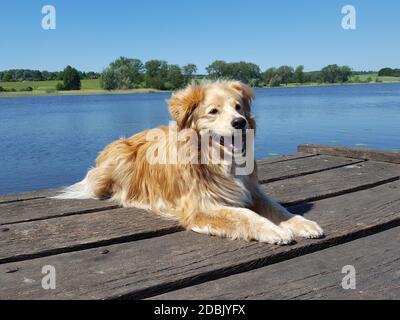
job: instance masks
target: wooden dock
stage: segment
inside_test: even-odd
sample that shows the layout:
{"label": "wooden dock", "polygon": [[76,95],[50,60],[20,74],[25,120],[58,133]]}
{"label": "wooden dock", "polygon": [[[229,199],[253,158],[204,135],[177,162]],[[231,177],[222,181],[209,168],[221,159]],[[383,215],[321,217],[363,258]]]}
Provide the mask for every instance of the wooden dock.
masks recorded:
{"label": "wooden dock", "polygon": [[[182,230],[176,222],[165,220],[154,214],[139,209],[121,208],[108,201],[86,200],[54,200],[47,197],[56,194],[56,189],[0,196],[0,299],[245,299],[400,299],[400,153],[360,150],[313,145],[301,145],[295,155],[259,160],[259,174],[264,190],[294,212],[316,221],[325,229],[326,238],[314,240],[298,239],[296,244],[285,246],[277,246],[254,242],[235,241],[202,235]],[[42,289],[42,268],[47,265],[54,266],[56,273],[56,289]],[[354,266],[356,273],[356,289],[343,289],[342,280],[346,275],[341,269],[348,265]]]}

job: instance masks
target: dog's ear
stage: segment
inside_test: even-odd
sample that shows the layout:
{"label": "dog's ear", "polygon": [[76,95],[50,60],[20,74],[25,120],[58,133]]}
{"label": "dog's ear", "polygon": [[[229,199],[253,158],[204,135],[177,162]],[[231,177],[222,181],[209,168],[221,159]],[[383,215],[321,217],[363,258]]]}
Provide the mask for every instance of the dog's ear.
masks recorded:
{"label": "dog's ear", "polygon": [[252,88],[249,86],[239,81],[233,81],[229,83],[231,88],[241,93],[242,97],[244,98],[249,105],[250,108],[251,101],[255,99],[255,96]]}
{"label": "dog's ear", "polygon": [[189,86],[181,90],[174,92],[171,97],[167,102],[171,114],[174,118],[179,128],[185,128],[188,124],[188,120],[190,116],[198,105],[200,104],[204,97],[204,88],[200,85],[189,85]]}

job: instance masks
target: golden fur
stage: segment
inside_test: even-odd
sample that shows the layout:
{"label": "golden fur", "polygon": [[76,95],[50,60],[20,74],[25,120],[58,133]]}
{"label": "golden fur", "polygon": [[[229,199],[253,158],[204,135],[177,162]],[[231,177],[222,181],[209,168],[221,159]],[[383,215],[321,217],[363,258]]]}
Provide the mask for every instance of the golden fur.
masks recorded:
{"label": "golden fur", "polygon": [[[117,140],[106,147],[98,156],[95,168],[91,169],[84,180],[66,191],[60,198],[69,198],[89,196],[99,198],[110,198],[125,207],[138,207],[151,210],[164,216],[177,218],[185,228],[204,233],[237,239],[256,240],[270,243],[283,244],[291,242],[294,236],[314,238],[322,236],[324,232],[317,224],[302,217],[293,215],[262,192],[259,186],[256,167],[249,175],[240,176],[234,173],[235,162],[224,162],[213,164],[196,161],[210,155],[200,150],[192,155],[192,163],[150,163],[147,158],[149,153],[155,152],[160,158],[167,159],[171,154],[171,144],[175,144],[185,152],[198,150],[189,139],[175,142],[168,137],[160,147],[159,141],[149,141],[149,130],[134,135],[129,138]],[[174,93],[168,102],[169,110],[177,124],[178,132],[188,129],[198,138],[207,133],[225,135],[232,135],[232,119],[243,117],[246,121],[246,129],[255,129],[255,122],[251,115],[251,105],[254,95],[251,88],[237,81],[217,81],[191,85]],[[159,131],[164,132],[167,138],[169,127],[160,127]]]}

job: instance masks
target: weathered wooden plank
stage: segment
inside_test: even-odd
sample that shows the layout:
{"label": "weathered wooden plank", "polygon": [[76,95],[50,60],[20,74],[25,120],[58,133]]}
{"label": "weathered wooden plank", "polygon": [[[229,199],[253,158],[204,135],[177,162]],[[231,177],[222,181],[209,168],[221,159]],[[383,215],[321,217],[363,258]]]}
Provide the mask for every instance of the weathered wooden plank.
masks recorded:
{"label": "weathered wooden plank", "polygon": [[[400,227],[399,227],[314,253],[258,269],[174,291],[154,297],[153,299],[197,299],[201,300],[220,299],[308,299],[400,299]],[[353,266],[356,272],[355,277],[356,288],[345,290],[342,286],[343,277],[342,268],[349,265]]]}
{"label": "weathered wooden plank", "polygon": [[288,178],[304,175],[342,167],[348,165],[362,162],[365,160],[359,160],[348,158],[319,155],[318,156],[301,158],[289,161],[285,161],[270,163],[258,162],[258,172],[260,183],[264,183],[287,179]]}
{"label": "weathered wooden plank", "polygon": [[[129,209],[112,212],[106,211],[89,214],[80,214],[71,216],[6,225],[11,230],[0,237],[0,263],[19,260],[51,254],[70,251],[87,247],[94,247],[102,245],[131,240],[141,234],[150,236],[148,226],[152,226],[154,234],[165,233],[165,227],[172,232],[176,230],[176,223],[170,221],[168,225],[159,224],[160,218],[155,214],[136,209]],[[360,168],[352,165],[351,168],[342,168],[343,172],[334,170],[333,174],[322,172],[297,179],[290,179],[269,184],[266,188],[272,196],[287,203],[294,203],[305,202],[309,199],[321,197],[330,192],[339,192],[382,181],[382,176],[371,174],[370,165]],[[38,212],[42,210],[54,210],[50,212],[65,212],[66,209],[57,206],[59,200],[41,199],[36,201],[40,202],[39,210],[34,211],[33,207],[23,207],[23,213],[27,215],[31,212]],[[12,209],[19,210],[15,203],[6,205]],[[83,202],[85,206],[98,203],[92,200],[87,203]],[[143,217],[138,226],[136,216]],[[125,223],[125,229],[121,229],[121,224]],[[337,165],[338,161],[334,160],[332,165]],[[367,173],[360,178],[360,172]],[[392,165],[382,164],[385,168]],[[326,160],[325,155],[319,161]],[[343,158],[340,163],[347,162]],[[302,159],[294,161],[301,163]],[[72,200],[70,204],[77,205]],[[103,232],[106,225],[107,232]],[[317,162],[312,164],[317,167]],[[93,211],[99,210],[94,207]],[[337,177],[341,177],[338,182]],[[61,204],[66,202],[61,200]],[[325,186],[329,187],[326,191]],[[80,229],[84,228],[84,232]]]}
{"label": "weathered wooden plank", "polygon": [[321,199],[359,190],[367,188],[399,179],[400,175],[400,165],[392,164],[381,162],[367,161],[364,162],[326,171],[293,178],[281,181],[277,181],[263,185],[264,190],[269,194],[275,197],[282,203],[286,205],[293,205],[303,202]]}
{"label": "weathered wooden plank", "polygon": [[316,155],[312,154],[308,154],[303,152],[297,152],[297,153],[289,155],[274,156],[265,158],[257,161],[260,164],[268,164],[280,162],[284,162],[294,160],[312,157]]}
{"label": "weathered wooden plank", "polygon": [[120,208],[118,209],[51,219],[7,225],[6,229],[0,232],[0,263],[23,260],[51,254],[79,250],[90,247],[129,241],[152,237],[183,230],[176,221],[167,219],[150,212],[133,208]]}
{"label": "weathered wooden plank", "polygon": [[315,144],[303,144],[298,146],[298,152],[305,152],[311,154],[319,154],[337,156],[353,158],[371,160],[387,162],[400,164],[400,152],[392,151],[375,150],[365,149],[348,148],[336,146],[321,145]]}
{"label": "weathered wooden plank", "polygon": [[[11,201],[0,203],[0,225],[28,221],[32,221],[61,216],[87,213],[89,212],[105,210],[118,207],[116,204],[108,201],[88,200],[60,200],[52,199],[41,196],[41,197],[22,202],[18,201]],[[294,158],[291,160],[266,164],[262,162],[259,167],[259,175],[261,182],[278,180],[324,170],[340,167],[352,163],[357,163],[359,160],[336,157],[322,156],[315,156],[304,158]],[[57,194],[58,190],[48,190],[43,193],[48,196]]]}
{"label": "weathered wooden plank", "polygon": [[94,212],[95,211],[108,210],[120,207],[117,205],[109,201],[101,201],[92,199],[82,200],[64,200],[45,198],[39,198],[27,201],[19,202],[9,202],[0,204],[0,225],[26,221],[32,221],[54,217],[60,216],[64,216]]}
{"label": "weathered wooden plank", "polygon": [[29,200],[38,199],[46,197],[53,195],[57,193],[59,189],[44,189],[46,190],[41,190],[29,192],[12,193],[1,195],[0,196],[0,204],[5,203],[24,201]]}
{"label": "weathered wooden plank", "polygon": [[[101,254],[101,249],[91,249],[1,265],[0,270],[0,298],[36,298],[60,299],[65,298],[87,298],[91,299],[124,297],[143,298],[222,277],[254,268],[268,265],[322,249],[382,230],[400,225],[400,182],[396,181],[373,188],[294,207],[293,212],[304,213],[308,218],[315,219],[325,230],[328,236],[319,240],[301,240],[296,244],[289,246],[275,246],[252,242],[233,241],[196,234],[192,232],[179,232],[155,238],[108,246],[109,254]],[[57,272],[57,290],[43,290],[41,286],[41,268],[45,265],[53,265]],[[19,269],[15,273],[4,273],[8,269]]]}

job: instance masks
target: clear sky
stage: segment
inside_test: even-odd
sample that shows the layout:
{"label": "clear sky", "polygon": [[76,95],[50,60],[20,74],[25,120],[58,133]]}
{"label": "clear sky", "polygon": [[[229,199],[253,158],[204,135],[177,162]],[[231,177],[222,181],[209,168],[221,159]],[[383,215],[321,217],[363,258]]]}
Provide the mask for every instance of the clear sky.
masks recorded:
{"label": "clear sky", "polygon": [[[303,64],[306,70],[315,70],[332,63],[351,66],[354,70],[376,70],[382,67],[400,67],[400,1],[396,0],[244,0],[149,0],[145,1],[131,0],[96,1],[92,0],[0,0],[0,70],[15,68],[24,68],[54,71],[62,69],[68,64],[85,71],[100,71],[116,58],[122,56],[139,58],[143,61],[155,58],[178,64],[195,63],[201,73],[210,62],[216,59],[231,61],[245,60],[259,64],[262,69],[273,66]],[[357,30],[344,30],[341,26],[341,9],[347,3],[357,8]],[[42,15],[41,10],[47,3],[56,7],[57,29],[44,31],[41,26]]]}

